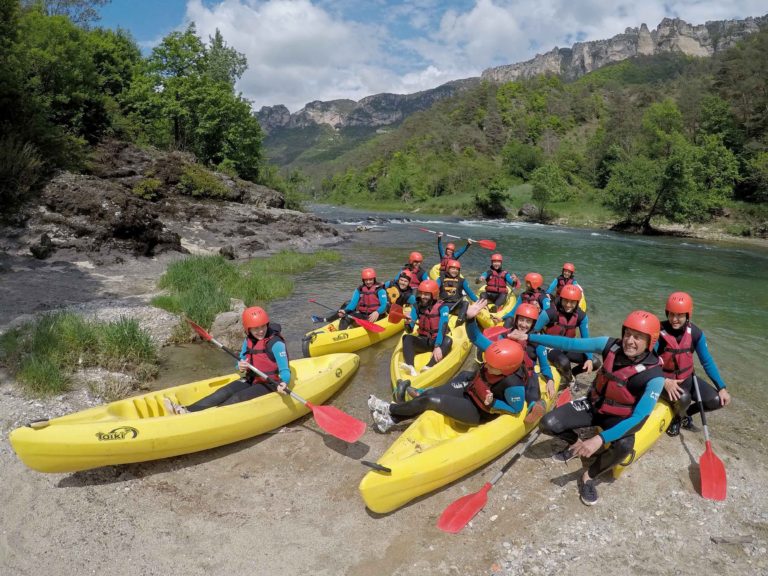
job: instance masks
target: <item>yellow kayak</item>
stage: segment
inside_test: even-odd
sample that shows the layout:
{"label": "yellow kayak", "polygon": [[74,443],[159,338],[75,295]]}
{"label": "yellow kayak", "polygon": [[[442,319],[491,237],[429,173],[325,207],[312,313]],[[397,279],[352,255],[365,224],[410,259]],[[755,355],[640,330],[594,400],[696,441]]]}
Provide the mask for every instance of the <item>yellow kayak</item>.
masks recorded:
{"label": "yellow kayak", "polygon": [[[401,367],[404,360],[402,352],[403,348],[401,337],[392,354],[390,368],[391,384],[394,390],[397,385],[397,381],[401,379],[410,381],[413,387],[422,389],[437,386],[445,383],[458,372],[469,354],[472,346],[467,334],[465,325],[456,326],[457,316],[450,315],[448,323],[450,330],[450,336],[453,342],[450,352],[439,362],[424,372],[420,370],[430,361],[431,351],[415,354],[415,367],[419,373],[415,376],[405,373]],[[416,327],[413,334],[417,333]]]}
{"label": "yellow kayak", "polygon": [[612,472],[614,478],[618,478],[626,469],[649,449],[658,440],[661,435],[665,433],[673,417],[673,413],[672,409],[667,401],[662,399],[657,402],[651,414],[642,427],[635,435],[635,442],[633,452],[625,460],[614,467]]}
{"label": "yellow kayak", "polygon": [[437,264],[433,265],[430,269],[428,274],[430,279],[435,280],[437,280],[440,275],[440,263],[438,262]]}
{"label": "yellow kayak", "polygon": [[[492,319],[490,311],[486,308],[479,312],[476,319],[481,328],[484,329],[494,326],[501,323],[501,321],[497,322]],[[514,308],[516,301],[516,296],[508,285],[507,289],[508,293],[507,300],[500,310],[493,313],[500,318],[502,317]]]}
{"label": "yellow kayak", "polygon": [[[536,423],[524,424],[527,409],[516,415],[501,415],[489,422],[476,426],[467,426],[434,411],[428,411],[419,416],[394,442],[376,462],[381,466],[387,468],[392,472],[375,470],[366,474],[360,483],[359,490],[367,507],[375,513],[388,513],[404,505],[408,502],[463,477],[501,455],[522,439],[535,427]],[[541,394],[550,409],[554,401],[546,395],[546,380],[540,376]],[[557,390],[560,376],[554,371]]]}
{"label": "yellow kayak", "polygon": [[351,327],[345,330],[339,330],[339,319],[331,323],[309,332],[302,339],[302,350],[305,357],[316,357],[332,353],[353,352],[367,347],[394,336],[404,329],[404,319],[396,323],[390,323],[385,315],[375,323],[385,330],[378,333],[369,331],[353,323]]}
{"label": "yellow kayak", "polygon": [[[154,460],[208,449],[245,439],[273,430],[308,413],[310,409],[289,396],[270,394],[245,402],[181,415],[167,414],[163,399],[168,398],[181,405],[189,405],[241,376],[233,374],[182,385],[114,402],[14,430],[10,435],[10,441],[17,455],[28,467],[41,472],[69,472],[105,466]],[[324,356],[316,359],[301,359],[290,362],[294,392],[315,404],[321,404],[333,395],[355,372],[359,363],[358,355],[349,353]]]}

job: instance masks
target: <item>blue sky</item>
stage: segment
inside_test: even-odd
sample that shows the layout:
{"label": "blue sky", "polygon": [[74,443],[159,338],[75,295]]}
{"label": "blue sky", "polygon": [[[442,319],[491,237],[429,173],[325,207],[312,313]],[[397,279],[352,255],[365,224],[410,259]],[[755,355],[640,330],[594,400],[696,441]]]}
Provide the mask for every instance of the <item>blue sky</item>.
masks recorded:
{"label": "blue sky", "polygon": [[381,92],[408,93],[431,88],[451,80],[476,76],[489,67],[523,61],[556,47],[568,47],[575,42],[604,39],[644,23],[653,30],[664,17],[679,17],[692,24],[767,14],[766,0],[656,0],[611,2],[606,0],[137,0],[114,0],[102,9],[100,26],[127,28],[147,53],[169,32],[183,29],[194,20],[199,34],[205,41],[219,28],[228,44],[246,55],[249,67],[237,87],[255,106],[285,104],[293,113],[311,100],[358,99]]}

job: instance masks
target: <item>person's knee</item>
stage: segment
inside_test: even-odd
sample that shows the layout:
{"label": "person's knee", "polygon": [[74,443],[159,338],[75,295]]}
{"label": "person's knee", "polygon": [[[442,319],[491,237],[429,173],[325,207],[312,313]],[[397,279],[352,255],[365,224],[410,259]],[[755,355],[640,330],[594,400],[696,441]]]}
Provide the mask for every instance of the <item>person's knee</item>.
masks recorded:
{"label": "person's knee", "polygon": [[[687,391],[683,391],[683,392],[678,399],[674,404],[675,413],[680,416],[683,416],[692,402],[692,398],[691,394]],[[666,393],[666,389],[664,392]]]}
{"label": "person's knee", "polygon": [[539,428],[542,434],[550,436],[555,436],[566,430],[557,415],[555,410],[544,415],[541,419],[539,424]]}
{"label": "person's knee", "polygon": [[623,459],[624,457],[632,452],[634,445],[634,436],[627,436],[614,441],[611,444],[611,448],[614,452],[617,459]]}

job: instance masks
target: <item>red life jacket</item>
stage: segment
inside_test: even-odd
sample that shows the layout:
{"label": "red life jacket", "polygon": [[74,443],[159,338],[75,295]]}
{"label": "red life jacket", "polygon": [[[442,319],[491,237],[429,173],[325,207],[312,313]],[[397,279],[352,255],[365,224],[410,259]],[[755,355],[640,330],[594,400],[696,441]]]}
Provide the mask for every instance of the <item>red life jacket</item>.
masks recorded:
{"label": "red life jacket", "polygon": [[507,288],[505,278],[507,274],[507,270],[501,270],[497,271],[490,267],[487,277],[485,289],[486,293],[506,293]]}
{"label": "red life jacket", "polygon": [[[492,405],[488,406],[483,403],[488,391],[491,391],[495,397],[498,392],[493,392],[493,386],[510,376],[501,374],[495,375],[488,373],[485,364],[475,375],[467,390],[470,397],[480,409],[490,413]],[[522,385],[526,386],[528,381],[534,370],[534,365],[535,361],[528,352],[532,351],[535,357],[535,346],[530,346],[524,356],[524,360],[519,369],[513,374],[522,380]]]}
{"label": "red life jacket", "polygon": [[660,330],[660,336],[663,340],[665,344],[664,350],[660,357],[663,363],[662,369],[666,378],[680,379],[682,380],[686,379],[694,373],[694,360],[693,353],[695,349],[693,345],[691,325],[687,325],[679,343],[675,337],[664,330]]}
{"label": "red life jacket", "polygon": [[[276,338],[280,341],[285,342],[279,331],[273,330],[273,325],[269,324],[268,333],[263,339],[255,340],[249,334],[246,338],[247,341],[245,355],[245,360],[269,377],[279,380],[279,371],[277,363],[271,352],[271,344]],[[252,382],[257,383],[263,383],[267,381],[264,378],[252,372],[253,376]]]}
{"label": "red life jacket", "polygon": [[576,337],[576,329],[578,326],[580,318],[579,319],[578,309],[575,309],[571,314],[570,320],[559,307],[557,308],[558,316],[557,320],[547,325],[545,332],[547,334],[572,338]]}
{"label": "red life jacket", "polygon": [[642,363],[632,364],[616,370],[613,369],[617,351],[621,348],[620,344],[614,343],[604,358],[604,362],[597,375],[594,385],[590,391],[590,400],[596,408],[598,413],[618,416],[626,418],[631,415],[640,398],[633,395],[630,390],[628,384],[632,377],[650,368]]}
{"label": "red life jacket", "polygon": [[418,274],[413,271],[406,265],[402,270],[401,273],[405,273],[409,276],[410,282],[409,287],[412,289],[417,289],[421,281]]}
{"label": "red life jacket", "polygon": [[520,296],[523,303],[531,303],[537,305],[539,309],[543,309],[544,292],[539,289],[532,292],[526,291],[522,292]]}
{"label": "red life jacket", "polygon": [[446,271],[448,261],[451,260],[456,259],[452,256],[450,257],[446,256],[441,259],[440,264],[440,272],[442,273]]}
{"label": "red life jacket", "polygon": [[437,300],[432,306],[425,310],[419,309],[418,330],[419,336],[423,336],[433,340],[437,337],[440,324],[440,309],[443,305],[443,301]]}
{"label": "red life jacket", "polygon": [[378,284],[374,284],[369,288],[362,284],[358,289],[360,296],[357,306],[357,311],[366,314],[376,311],[380,305],[378,295],[378,290],[382,287]]}
{"label": "red life jacket", "polygon": [[460,275],[454,278],[441,273],[441,284],[439,296],[441,300],[452,303],[456,302],[462,298],[463,294],[463,289],[464,277]]}
{"label": "red life jacket", "polygon": [[574,284],[575,280],[573,277],[566,280],[561,274],[557,279],[556,294],[558,298],[563,287],[570,284]]}

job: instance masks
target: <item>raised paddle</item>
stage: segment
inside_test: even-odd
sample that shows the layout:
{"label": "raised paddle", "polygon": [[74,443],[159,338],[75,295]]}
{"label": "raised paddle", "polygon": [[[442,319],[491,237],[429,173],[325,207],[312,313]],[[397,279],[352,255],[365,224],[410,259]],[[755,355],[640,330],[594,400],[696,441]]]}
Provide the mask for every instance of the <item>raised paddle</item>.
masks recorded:
{"label": "raised paddle", "polygon": [[721,501],[726,499],[727,487],[727,480],[726,473],[723,462],[715,455],[712,449],[704,408],[701,400],[701,396],[697,377],[694,374],[693,379],[699,404],[705,439],[705,450],[699,460],[701,483],[701,494],[703,498],[714,500]]}
{"label": "raised paddle", "polygon": [[[385,328],[367,320],[359,318],[351,314],[347,314],[354,322],[368,331],[378,333],[384,332]],[[318,305],[329,310],[336,311],[338,310],[318,302],[314,299],[310,299],[307,301]]]}
{"label": "raised paddle", "polygon": [[[350,443],[356,442],[363,434],[366,428],[365,423],[332,406],[320,405],[315,405],[301,397],[289,388],[285,388],[291,397],[300,402],[311,410],[318,426],[333,436]],[[205,340],[212,343],[239,361],[239,355],[215,339],[206,331],[191,320],[187,320],[191,327]],[[247,367],[261,377],[265,379],[276,388],[279,383],[248,363]]]}
{"label": "raised paddle", "polygon": [[392,303],[390,306],[390,310],[388,316],[388,321],[391,323],[398,323],[404,319],[403,308],[401,304]]}
{"label": "raised paddle", "polygon": [[[494,241],[485,239],[481,240],[476,240],[469,238],[473,243],[477,243],[481,247],[490,250],[496,250],[496,242]],[[439,232],[424,228],[420,227],[419,226],[419,230],[430,233],[437,234]],[[460,239],[462,237],[444,233],[445,236],[451,238]]]}
{"label": "raised paddle", "polygon": [[[542,433],[538,429],[527,441],[489,482],[486,482],[478,492],[461,497],[448,506],[441,515],[437,524],[438,528],[449,533],[459,533],[487,503],[488,492],[514,464],[538,437]],[[571,398],[570,389],[565,389],[558,397],[556,405],[558,407],[570,402]]]}

